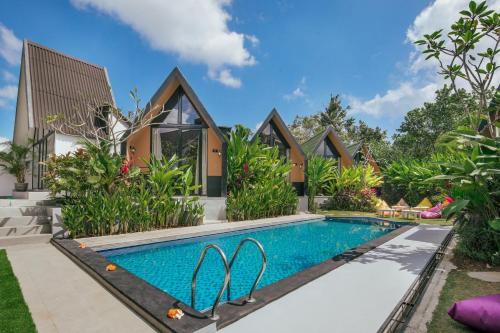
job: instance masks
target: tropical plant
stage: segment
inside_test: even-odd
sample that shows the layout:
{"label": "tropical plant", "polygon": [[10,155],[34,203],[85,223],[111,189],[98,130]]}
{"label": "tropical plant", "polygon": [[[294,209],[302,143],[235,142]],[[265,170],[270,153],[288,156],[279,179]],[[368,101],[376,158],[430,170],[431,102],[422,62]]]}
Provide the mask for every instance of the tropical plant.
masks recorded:
{"label": "tropical plant", "polygon": [[455,200],[443,211],[448,218],[455,217],[459,241],[457,245],[457,251],[470,257],[495,264],[500,266],[500,226],[499,222],[500,200],[500,138],[489,138],[469,129],[462,128],[443,137],[441,143],[451,152],[458,154],[463,158],[454,161],[440,163],[444,170],[443,174],[432,177],[429,181],[448,181],[451,186],[451,193]]}
{"label": "tropical plant", "polygon": [[279,155],[278,147],[269,147],[260,143],[258,140],[250,141],[250,131],[239,124],[230,134],[227,152],[228,158],[227,169],[228,167],[227,208],[227,217],[229,221],[234,221],[294,214],[296,210],[298,199],[295,189],[288,178],[291,171],[291,164]]}
{"label": "tropical plant", "polygon": [[310,212],[315,212],[317,208],[315,204],[315,197],[320,194],[324,191],[326,185],[333,179],[334,175],[334,171],[336,168],[336,161],[332,159],[327,159],[317,155],[312,155],[308,160],[308,164],[306,172],[307,178],[308,204],[308,208]]}
{"label": "tropical plant", "polygon": [[380,186],[383,182],[382,177],[376,175],[371,165],[357,165],[352,167],[344,168],[341,172],[335,167],[332,179],[326,184],[326,191],[331,197],[325,204],[325,208],[329,209],[361,211],[373,211],[376,201],[375,188]]}
{"label": "tropical plant", "polygon": [[450,160],[453,155],[445,154],[434,154],[428,160],[410,159],[404,159],[393,162],[387,167],[383,169],[384,180],[387,186],[384,186],[382,196],[387,202],[393,203],[403,197],[409,204],[413,206],[417,205],[420,200],[425,197],[433,197],[447,192],[447,181],[433,182],[426,181],[430,178],[439,175],[444,171],[441,165],[442,161]]}
{"label": "tropical plant", "polygon": [[86,145],[78,151],[62,156],[52,156],[47,163],[47,172],[45,180],[54,197],[59,197],[63,193],[62,202],[63,222],[72,237],[105,235],[183,226],[196,225],[202,222],[203,215],[203,207],[197,198],[190,196],[199,186],[193,184],[192,168],[186,166],[175,156],[167,159],[147,161],[148,172],[144,174],[136,167],[131,166],[119,156],[110,152],[108,143],[102,142],[100,150],[94,145]]}
{"label": "tropical plant", "polygon": [[25,183],[25,176],[27,168],[26,164],[28,155],[31,150],[28,146],[18,145],[12,142],[6,142],[1,144],[8,147],[7,149],[0,151],[0,167],[16,178],[17,183]]}

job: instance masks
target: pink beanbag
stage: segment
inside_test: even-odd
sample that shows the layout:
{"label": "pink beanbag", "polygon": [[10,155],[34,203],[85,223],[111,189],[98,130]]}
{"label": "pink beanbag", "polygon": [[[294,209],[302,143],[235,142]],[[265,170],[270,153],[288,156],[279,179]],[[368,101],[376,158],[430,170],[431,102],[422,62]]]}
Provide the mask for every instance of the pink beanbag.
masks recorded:
{"label": "pink beanbag", "polygon": [[477,330],[484,332],[500,332],[500,294],[482,296],[456,302],[448,311],[449,316],[458,322]]}
{"label": "pink beanbag", "polygon": [[424,219],[430,219],[441,218],[442,215],[441,210],[441,205],[439,202],[438,204],[431,208],[421,213],[421,218]]}

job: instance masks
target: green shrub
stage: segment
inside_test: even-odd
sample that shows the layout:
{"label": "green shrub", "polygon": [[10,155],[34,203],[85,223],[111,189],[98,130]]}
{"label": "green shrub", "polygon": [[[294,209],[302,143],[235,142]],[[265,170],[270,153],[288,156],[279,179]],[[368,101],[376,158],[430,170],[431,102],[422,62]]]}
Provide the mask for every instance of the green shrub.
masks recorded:
{"label": "green shrub", "polygon": [[316,195],[324,194],[326,190],[326,186],[329,182],[333,180],[335,169],[336,171],[336,161],[333,159],[327,159],[317,155],[312,155],[314,156],[309,157],[308,162],[306,173],[307,173],[307,180],[308,202],[308,208],[310,212],[315,212],[317,208],[314,199]]}
{"label": "green shrub", "polygon": [[159,229],[200,224],[203,218],[203,207],[196,197],[189,197],[199,186],[193,184],[193,175],[190,167],[180,166],[181,161],[175,156],[160,161],[153,159],[148,162],[148,173],[142,174],[138,168],[124,164],[121,156],[110,153],[109,147],[103,143],[100,149],[88,145],[76,152],[61,156],[52,156],[47,163],[48,171],[45,180],[54,197],[63,194],[62,203],[63,222],[71,237],[97,236]]}
{"label": "green shrub", "polygon": [[489,138],[479,134],[474,130],[461,129],[452,132],[442,139],[441,145],[457,157],[452,162],[448,161],[440,163],[445,172],[430,179],[437,182],[448,181],[451,187],[451,194],[455,201],[448,206],[443,212],[447,217],[456,217],[456,229],[458,237],[457,251],[466,256],[500,266],[500,221],[499,217],[500,205],[500,153],[500,138]]}
{"label": "green shrub", "polygon": [[382,198],[390,204],[396,203],[400,198],[404,198],[410,206],[415,206],[425,197],[437,199],[442,197],[446,197],[446,182],[442,181],[436,182],[432,182],[426,181],[430,178],[441,174],[443,169],[439,162],[451,159],[441,154],[437,154],[432,156],[429,160],[420,160],[412,159],[396,161],[390,164],[387,168],[383,169],[383,173],[385,184],[382,189]]}
{"label": "green shrub", "polygon": [[295,214],[298,200],[295,189],[288,178],[291,170],[291,165],[280,156],[277,146],[273,148],[260,144],[258,140],[250,141],[250,131],[242,126],[237,125],[230,135],[228,146],[228,166],[227,217],[229,221],[235,221]]}
{"label": "green shrub", "polygon": [[343,169],[341,173],[336,167],[333,171],[333,176],[326,187],[326,191],[331,197],[324,205],[324,209],[361,211],[373,211],[376,203],[376,194],[374,189],[382,184],[382,178],[374,173],[373,167],[370,165],[365,166],[361,165],[358,165]]}

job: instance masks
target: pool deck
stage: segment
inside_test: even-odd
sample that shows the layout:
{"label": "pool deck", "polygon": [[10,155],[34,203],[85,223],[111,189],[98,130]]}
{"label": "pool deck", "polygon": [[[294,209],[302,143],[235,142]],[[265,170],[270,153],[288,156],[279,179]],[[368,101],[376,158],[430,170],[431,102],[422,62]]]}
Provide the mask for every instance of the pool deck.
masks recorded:
{"label": "pool deck", "polygon": [[384,322],[401,300],[451,230],[451,227],[420,225],[411,229],[365,254],[332,271],[224,328],[219,331],[223,333],[278,332],[318,332],[377,332]]}

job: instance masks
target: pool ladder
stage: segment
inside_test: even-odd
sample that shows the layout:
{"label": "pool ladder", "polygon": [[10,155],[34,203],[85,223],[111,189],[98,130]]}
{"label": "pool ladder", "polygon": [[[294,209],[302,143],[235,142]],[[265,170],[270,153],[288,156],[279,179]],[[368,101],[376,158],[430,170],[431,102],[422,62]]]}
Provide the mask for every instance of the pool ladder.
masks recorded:
{"label": "pool ladder", "polygon": [[261,279],[267,266],[267,258],[264,250],[261,244],[255,238],[246,238],[241,240],[229,263],[229,265],[225,254],[220,247],[214,244],[210,244],[206,246],[201,253],[196,267],[193,273],[191,288],[191,307],[195,309],[196,293],[196,283],[197,275],[208,251],[208,250],[213,249],[219,254],[223,262],[225,272],[224,281],[218,293],[212,308],[210,318],[216,320],[220,317],[216,314],[216,310],[219,304],[221,298],[225,290],[227,289],[227,300],[230,301],[231,297],[231,279],[230,270],[243,245],[248,242],[253,243],[256,245],[261,254],[262,259],[262,263],[260,271],[254,282],[246,300],[247,303],[256,302],[252,295]]}

